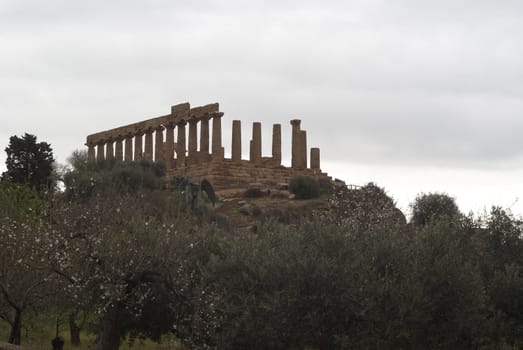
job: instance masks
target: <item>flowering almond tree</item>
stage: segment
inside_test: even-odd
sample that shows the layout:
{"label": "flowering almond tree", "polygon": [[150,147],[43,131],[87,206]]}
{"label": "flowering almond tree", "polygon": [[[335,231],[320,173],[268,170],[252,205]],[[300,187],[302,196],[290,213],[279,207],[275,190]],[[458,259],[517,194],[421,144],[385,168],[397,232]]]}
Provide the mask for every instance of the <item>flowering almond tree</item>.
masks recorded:
{"label": "flowering almond tree", "polygon": [[129,333],[154,338],[173,330],[176,322],[174,310],[181,310],[171,305],[184,301],[183,285],[190,284],[190,272],[175,281],[171,278],[175,269],[179,268],[180,244],[192,227],[191,217],[178,208],[179,198],[173,198],[173,193],[144,191],[131,194],[117,193],[98,195],[80,200],[57,202],[49,213],[54,228],[50,235],[60,241],[60,252],[53,256],[53,270],[66,281],[65,293],[78,305],[84,307],[89,306],[100,319],[100,327],[98,348],[106,350],[118,349],[121,337]]}
{"label": "flowering almond tree", "polygon": [[35,191],[26,185],[5,182],[0,184],[0,253],[0,305],[0,319],[8,323],[11,329],[8,342],[20,345],[23,317],[28,310],[32,311],[44,305],[44,301],[49,292],[49,286],[53,281],[53,275],[48,268],[49,242],[44,235],[45,230],[44,223],[40,220],[43,204]]}

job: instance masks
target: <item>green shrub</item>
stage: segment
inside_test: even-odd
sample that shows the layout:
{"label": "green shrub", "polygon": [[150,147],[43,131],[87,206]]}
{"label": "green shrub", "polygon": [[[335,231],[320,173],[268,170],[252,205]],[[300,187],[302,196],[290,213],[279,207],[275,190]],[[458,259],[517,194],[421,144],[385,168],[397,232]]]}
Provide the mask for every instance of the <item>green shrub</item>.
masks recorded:
{"label": "green shrub", "polygon": [[189,187],[191,183],[190,181],[187,177],[183,176],[174,176],[171,181],[171,185],[173,190],[179,191],[183,191],[187,189],[188,185]]}
{"label": "green shrub", "polygon": [[78,196],[86,198],[96,193],[108,193],[115,190],[123,192],[134,192],[143,189],[152,190],[160,188],[162,184],[162,178],[165,168],[163,164],[144,160],[136,162],[109,160],[97,162],[91,162],[81,153],[77,152],[72,155],[69,161],[74,168],[65,174],[63,179],[65,187],[65,191],[68,196]]}
{"label": "green shrub", "polygon": [[301,199],[306,199],[315,198],[319,197],[320,193],[320,187],[318,182],[314,178],[307,176],[303,176],[295,176],[290,180],[289,187],[289,191],[294,194],[295,194],[296,198]]}
{"label": "green shrub", "polygon": [[410,206],[412,210],[412,214],[411,223],[419,226],[423,226],[435,221],[440,220],[445,217],[456,218],[460,216],[460,212],[458,207],[454,198],[444,193],[422,193],[417,195],[416,199],[414,201]]}

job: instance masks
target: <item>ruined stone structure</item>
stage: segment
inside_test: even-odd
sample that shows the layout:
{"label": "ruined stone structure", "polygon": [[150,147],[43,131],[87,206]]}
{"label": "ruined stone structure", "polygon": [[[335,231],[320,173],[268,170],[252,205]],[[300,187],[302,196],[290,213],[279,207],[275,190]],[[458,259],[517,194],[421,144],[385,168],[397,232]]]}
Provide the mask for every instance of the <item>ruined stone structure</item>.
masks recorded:
{"label": "ruined stone structure", "polygon": [[[169,114],[87,136],[88,158],[94,160],[115,159],[125,161],[145,159],[164,162],[167,170],[166,177],[185,176],[195,183],[206,179],[218,190],[237,188],[277,186],[288,182],[292,176],[301,174],[321,178],[330,178],[320,170],[320,148],[310,148],[310,167],[307,162],[307,150],[306,131],[300,128],[301,121],[296,119],[291,121],[292,131],[292,167],[281,166],[282,155],[281,150],[281,124],[274,124],[272,132],[272,157],[262,157],[262,140],[261,123],[257,122],[253,123],[248,160],[242,159],[242,148],[241,121],[235,119],[232,123],[232,146],[230,159],[224,157],[224,148],[222,144],[222,126],[221,119],[223,115],[217,103],[191,108],[188,102],[172,106]],[[212,120],[211,136],[209,128]]]}

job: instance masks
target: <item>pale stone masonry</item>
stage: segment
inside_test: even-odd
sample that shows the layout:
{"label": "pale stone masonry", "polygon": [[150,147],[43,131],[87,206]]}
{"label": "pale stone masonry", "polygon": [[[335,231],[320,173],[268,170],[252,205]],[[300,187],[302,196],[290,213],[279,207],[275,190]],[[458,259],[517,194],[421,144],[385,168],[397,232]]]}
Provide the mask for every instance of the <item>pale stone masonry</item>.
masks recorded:
{"label": "pale stone masonry", "polygon": [[239,120],[233,120],[232,131],[232,149],[231,156],[233,161],[240,161],[241,159],[242,148],[241,143],[241,121]]}
{"label": "pale stone masonry", "polygon": [[320,149],[318,148],[311,148],[310,151],[310,168],[313,169],[320,169]]}
{"label": "pale stone masonry", "polygon": [[252,128],[253,136],[252,134],[252,139],[250,145],[250,150],[251,154],[250,157],[250,161],[256,164],[260,164],[262,157],[262,152],[261,147],[262,149],[261,128],[261,123],[259,122],[254,122]]}
{"label": "pale stone masonry", "polygon": [[273,133],[272,152],[272,156],[274,161],[276,165],[281,165],[281,124],[273,124]]}
{"label": "pale stone masonry", "polygon": [[[307,166],[307,132],[301,129],[301,122],[298,118],[291,120],[292,131],[291,136],[292,152],[291,167],[281,166],[282,156],[281,124],[274,124],[272,130],[272,157],[262,157],[262,127],[260,122],[253,123],[248,160],[242,160],[241,129],[241,120],[232,120],[231,158],[225,158],[222,142],[222,114],[217,103],[191,108],[188,102],[171,107],[171,113],[87,136],[88,156],[90,160],[102,161],[106,159],[112,159],[130,161],[143,159],[147,160],[162,161],[166,167],[166,177],[185,176],[195,183],[207,179],[218,190],[232,188],[247,187],[254,184],[261,186],[270,186],[288,182],[292,176],[303,174],[331,180],[326,173],[322,173],[320,167],[320,148],[310,148],[310,167]],[[212,136],[208,129],[212,121]]]}

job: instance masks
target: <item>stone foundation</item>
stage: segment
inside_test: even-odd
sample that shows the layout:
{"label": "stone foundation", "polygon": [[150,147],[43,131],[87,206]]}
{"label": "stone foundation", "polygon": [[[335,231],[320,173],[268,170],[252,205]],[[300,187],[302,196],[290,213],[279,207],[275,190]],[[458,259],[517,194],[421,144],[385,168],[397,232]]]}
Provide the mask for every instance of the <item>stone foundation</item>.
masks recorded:
{"label": "stone foundation", "polygon": [[288,183],[293,176],[300,175],[305,175],[320,179],[332,180],[327,174],[315,169],[295,169],[275,164],[273,158],[266,158],[259,164],[254,164],[250,161],[244,160],[237,162],[230,159],[224,159],[221,161],[214,161],[207,163],[196,163],[189,166],[184,169],[174,169],[167,172],[166,176],[169,178],[176,176],[188,177],[192,182],[199,183],[205,179],[209,181],[217,191],[226,189],[259,187],[268,188],[275,188]]}

